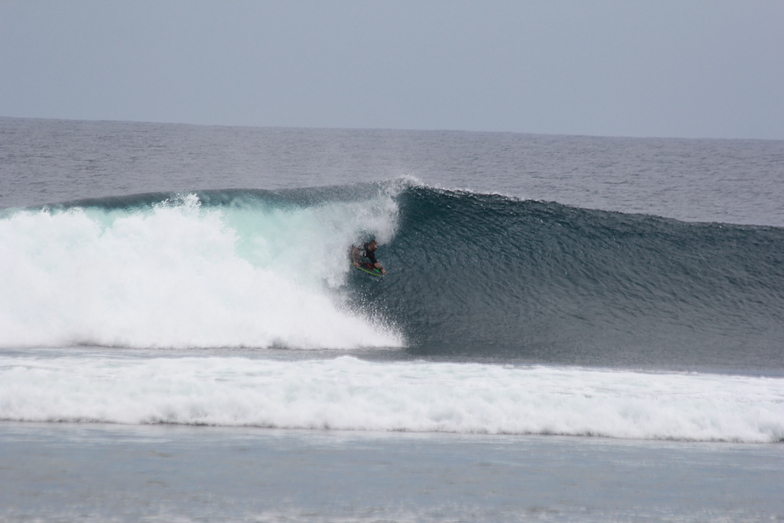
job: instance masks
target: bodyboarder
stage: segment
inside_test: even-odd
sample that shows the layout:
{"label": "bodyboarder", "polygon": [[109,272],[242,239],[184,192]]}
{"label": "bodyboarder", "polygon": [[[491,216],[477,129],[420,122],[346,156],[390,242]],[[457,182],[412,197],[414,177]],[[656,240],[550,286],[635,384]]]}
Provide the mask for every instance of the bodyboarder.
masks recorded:
{"label": "bodyboarder", "polygon": [[385,275],[386,271],[377,260],[375,256],[375,252],[378,248],[378,243],[374,240],[370,240],[370,241],[361,245],[356,245],[352,247],[351,256],[352,264],[356,267],[364,266],[368,268],[375,268]]}

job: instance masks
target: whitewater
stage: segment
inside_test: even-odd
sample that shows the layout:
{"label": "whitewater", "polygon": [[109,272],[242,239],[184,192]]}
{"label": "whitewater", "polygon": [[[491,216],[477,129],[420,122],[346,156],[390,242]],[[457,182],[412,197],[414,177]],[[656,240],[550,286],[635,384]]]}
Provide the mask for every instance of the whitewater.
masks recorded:
{"label": "whitewater", "polygon": [[[227,128],[114,122],[78,122],[0,118],[0,427],[0,519],[286,521],[425,520],[759,521],[784,515],[784,227],[784,146],[778,141],[625,139],[474,133]],[[376,238],[386,277],[370,279],[349,265],[351,245]]]}
{"label": "whitewater", "polygon": [[476,434],[535,434],[760,443],[784,441],[784,379],[754,377],[640,373],[607,370],[440,363],[384,363],[363,361],[350,356],[293,362],[233,357],[113,357],[45,355],[37,357],[0,357],[0,400],[4,419],[17,421],[236,426],[297,429],[471,433]]}
{"label": "whitewater", "polygon": [[0,345],[7,347],[91,345],[135,347],[236,347],[355,348],[361,346],[401,346],[400,337],[367,317],[346,310],[338,293],[328,293],[344,281],[349,271],[346,253],[361,231],[386,239],[394,229],[394,206],[387,197],[365,202],[351,202],[300,209],[271,206],[251,212],[245,209],[203,209],[194,194],[132,209],[114,208],[110,210],[76,206],[65,210],[19,211],[0,221],[0,292],[5,297],[0,305]]}

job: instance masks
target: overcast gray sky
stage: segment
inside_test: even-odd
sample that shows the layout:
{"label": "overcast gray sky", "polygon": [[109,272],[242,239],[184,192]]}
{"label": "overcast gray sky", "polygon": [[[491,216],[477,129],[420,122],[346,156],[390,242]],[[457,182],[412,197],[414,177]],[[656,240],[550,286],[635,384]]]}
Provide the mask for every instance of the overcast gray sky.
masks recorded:
{"label": "overcast gray sky", "polygon": [[83,1],[0,0],[0,116],[150,121],[207,124],[298,127],[439,129],[563,134],[784,139],[784,0],[615,0],[467,1],[449,0],[383,1],[365,0],[301,1],[183,0]]}

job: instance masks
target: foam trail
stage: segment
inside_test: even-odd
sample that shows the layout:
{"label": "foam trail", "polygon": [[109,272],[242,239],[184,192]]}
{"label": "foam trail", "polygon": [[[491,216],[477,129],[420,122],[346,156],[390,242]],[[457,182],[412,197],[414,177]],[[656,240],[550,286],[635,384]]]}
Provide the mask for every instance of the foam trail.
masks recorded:
{"label": "foam trail", "polygon": [[702,441],[769,442],[784,441],[784,379],[717,375],[648,373],[560,368],[414,362],[367,362],[346,356],[328,360],[282,361],[235,357],[138,358],[87,354],[80,356],[36,357],[0,357],[0,419],[24,421],[82,421],[134,424],[163,423],[315,429],[525,434],[551,434]]}
{"label": "foam trail", "polygon": [[223,347],[230,346],[315,348],[401,346],[401,338],[392,330],[346,309],[340,288],[347,274],[346,252],[350,243],[367,230],[386,241],[395,233],[396,209],[392,200],[384,195],[362,201],[325,203],[311,206],[273,205],[262,202],[244,206],[203,207],[195,195],[175,201],[134,209],[75,208],[62,212],[19,212],[0,220],[0,346],[66,346],[76,344],[141,347]]}

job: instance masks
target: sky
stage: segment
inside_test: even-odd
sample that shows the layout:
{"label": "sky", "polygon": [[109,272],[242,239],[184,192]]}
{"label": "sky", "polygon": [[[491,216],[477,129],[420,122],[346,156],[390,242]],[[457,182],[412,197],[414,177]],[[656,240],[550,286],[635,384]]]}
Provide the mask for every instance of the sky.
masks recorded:
{"label": "sky", "polygon": [[0,0],[0,116],[100,120],[118,120],[268,127],[353,128],[485,131],[608,136],[784,139],[784,0],[425,0],[407,1],[387,0],[133,0]]}

